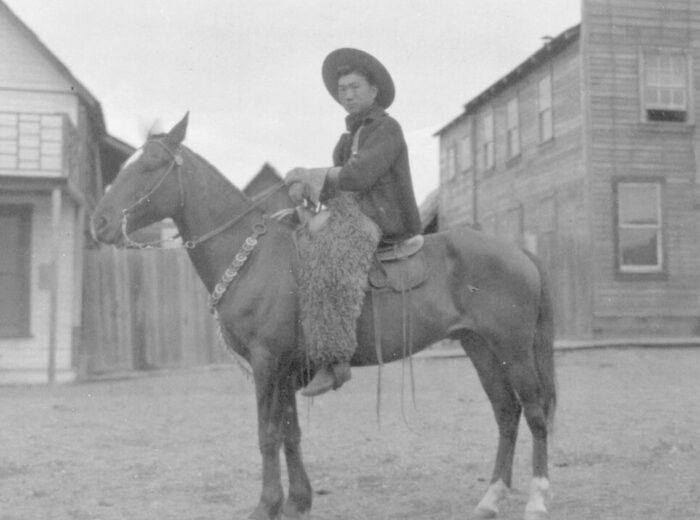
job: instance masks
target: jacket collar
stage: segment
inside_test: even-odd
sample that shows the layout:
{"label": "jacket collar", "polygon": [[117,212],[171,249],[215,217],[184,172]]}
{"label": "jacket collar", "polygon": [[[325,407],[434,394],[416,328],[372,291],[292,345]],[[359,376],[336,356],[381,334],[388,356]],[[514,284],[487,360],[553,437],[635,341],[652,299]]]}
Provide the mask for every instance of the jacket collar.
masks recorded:
{"label": "jacket collar", "polygon": [[364,112],[348,115],[345,120],[348,132],[354,133],[362,125],[385,115],[385,109],[376,104],[374,104]]}

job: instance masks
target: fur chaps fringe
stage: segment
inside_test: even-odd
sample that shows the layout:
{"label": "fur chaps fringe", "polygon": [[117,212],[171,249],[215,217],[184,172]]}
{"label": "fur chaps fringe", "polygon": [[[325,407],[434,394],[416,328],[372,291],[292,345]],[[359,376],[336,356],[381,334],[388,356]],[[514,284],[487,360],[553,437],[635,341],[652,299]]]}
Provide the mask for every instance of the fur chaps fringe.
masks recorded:
{"label": "fur chaps fringe", "polygon": [[368,275],[380,237],[380,230],[374,222],[361,212],[357,201],[351,193],[344,193],[328,202],[328,217],[320,229],[311,231],[308,223],[297,230],[297,241],[300,258],[300,267],[298,280],[302,325],[309,361],[316,367],[333,364],[342,361],[349,361],[357,348],[356,322],[361,312]]}

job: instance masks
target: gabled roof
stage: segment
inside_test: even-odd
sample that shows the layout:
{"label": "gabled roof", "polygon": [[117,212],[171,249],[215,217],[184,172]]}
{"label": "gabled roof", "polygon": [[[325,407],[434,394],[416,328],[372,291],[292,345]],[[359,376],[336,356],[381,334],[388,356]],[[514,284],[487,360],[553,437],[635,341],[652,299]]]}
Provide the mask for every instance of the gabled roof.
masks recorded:
{"label": "gabled roof", "polygon": [[543,47],[537,51],[511,71],[464,105],[463,112],[436,132],[433,136],[438,136],[455,125],[502,92],[511,85],[529,74],[543,63],[561,52],[571,44],[579,39],[580,31],[580,24],[577,24],[545,43]]}
{"label": "gabled roof", "polygon": [[101,106],[97,99],[88,90],[38,37],[2,0],[0,0],[0,14],[5,14],[10,21],[16,26],[41,54],[45,56],[56,68],[71,84],[74,88],[79,97],[83,100],[90,110],[90,114],[100,135],[106,135],[106,128]]}
{"label": "gabled roof", "polygon": [[262,193],[265,189],[281,182],[282,178],[275,168],[266,162],[257,173],[244,188],[243,191],[248,197],[253,197],[259,193]]}

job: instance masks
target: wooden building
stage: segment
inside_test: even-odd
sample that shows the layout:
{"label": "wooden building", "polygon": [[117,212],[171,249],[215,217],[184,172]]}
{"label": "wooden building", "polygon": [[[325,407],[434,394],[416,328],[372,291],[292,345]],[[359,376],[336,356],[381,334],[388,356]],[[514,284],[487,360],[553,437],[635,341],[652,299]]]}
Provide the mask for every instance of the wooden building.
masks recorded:
{"label": "wooden building", "polygon": [[18,17],[0,0],[0,243],[0,382],[60,381],[73,379],[76,373],[74,356],[79,340],[82,315],[82,289],[87,216],[101,193],[103,184],[108,183],[133,148],[107,134],[100,104],[94,97]]}
{"label": "wooden building", "polygon": [[558,339],[590,342],[696,342],[700,333],[700,132],[696,126],[700,110],[700,3],[683,0],[582,0],[581,23],[546,41],[542,48],[465,105],[459,115],[439,130],[441,170],[439,205],[440,227],[445,228],[467,224],[518,242],[538,253],[548,265],[556,301]]}

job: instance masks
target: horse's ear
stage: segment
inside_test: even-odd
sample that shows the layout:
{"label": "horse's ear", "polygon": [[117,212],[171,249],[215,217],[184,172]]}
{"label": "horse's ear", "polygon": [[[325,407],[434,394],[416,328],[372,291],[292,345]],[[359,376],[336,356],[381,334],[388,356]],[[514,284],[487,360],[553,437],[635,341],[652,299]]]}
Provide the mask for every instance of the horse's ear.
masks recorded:
{"label": "horse's ear", "polygon": [[188,123],[189,111],[188,111],[180,122],[177,123],[170,131],[167,136],[167,139],[171,142],[176,145],[180,145],[184,140],[186,135],[187,127]]}

